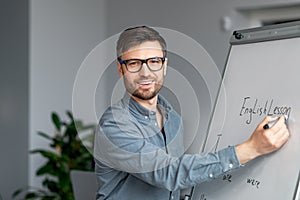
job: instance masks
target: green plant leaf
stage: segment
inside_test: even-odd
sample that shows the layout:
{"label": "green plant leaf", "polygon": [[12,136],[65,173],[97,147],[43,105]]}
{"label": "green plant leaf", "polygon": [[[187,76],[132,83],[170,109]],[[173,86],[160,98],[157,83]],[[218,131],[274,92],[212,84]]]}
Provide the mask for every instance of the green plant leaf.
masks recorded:
{"label": "green plant leaf", "polygon": [[46,196],[42,196],[41,199],[42,200],[60,200],[62,199],[54,195],[44,195]]}
{"label": "green plant leaf", "polygon": [[54,112],[53,112],[51,116],[52,117],[52,121],[54,124],[56,128],[60,133],[61,129],[61,121],[58,115]]}
{"label": "green plant leaf", "polygon": [[76,123],[76,129],[77,127],[78,131],[83,131],[88,130],[92,129],[90,130],[95,130],[95,125],[89,124],[91,125],[82,125],[82,123],[79,127]]}
{"label": "green plant leaf", "polygon": [[60,156],[53,152],[46,150],[41,149],[38,149],[30,151],[30,153],[35,154],[35,153],[39,153],[44,157],[50,159],[48,160],[56,161],[56,162],[60,161]]}
{"label": "green plant leaf", "polygon": [[60,146],[64,145],[62,144],[65,143],[64,138],[62,135],[56,135],[56,136],[52,138],[52,143],[50,145],[51,147],[56,148],[58,146],[62,147]]}
{"label": "green plant leaf", "polygon": [[[28,200],[28,199],[37,199],[39,197],[48,193],[45,190],[42,190],[43,189],[35,188],[36,187],[28,186],[17,190],[12,194],[12,198],[15,199],[18,197],[18,199],[20,199],[20,197],[17,196],[21,196],[22,193],[24,193],[23,195],[26,195],[22,197],[22,199]],[[29,197],[26,198],[25,196],[28,195]],[[38,196],[38,197],[35,197],[35,196]],[[33,194],[35,194],[35,196]],[[32,196],[34,196],[33,198]]]}
{"label": "green plant leaf", "polygon": [[54,112],[51,114],[53,124],[59,133],[52,136],[42,132],[38,132],[38,135],[48,140],[49,140],[49,145],[52,149],[36,149],[29,152],[33,154],[39,154],[48,160],[38,169],[37,168],[36,175],[44,177],[43,184],[46,192],[42,192],[36,189],[33,190],[26,187],[23,191],[16,191],[16,195],[17,193],[19,198],[22,194],[24,198],[24,193],[28,195],[27,199],[50,200],[74,200],[70,176],[70,169],[79,169],[88,171],[92,171],[94,166],[93,163],[93,156],[88,151],[82,142],[79,137],[79,133],[83,136],[85,141],[90,141],[90,137],[86,136],[91,132],[92,139],[95,133],[95,125],[86,125],[80,120],[74,120],[72,113],[67,110],[67,116],[71,119],[61,121],[60,117]]}
{"label": "green plant leaf", "polygon": [[18,195],[24,191],[24,189],[22,188],[19,189],[13,192],[12,197],[14,198],[18,196]]}
{"label": "green plant leaf", "polygon": [[25,199],[27,200],[31,200],[36,199],[39,197],[38,193],[34,192],[29,192],[25,195]]}
{"label": "green plant leaf", "polygon": [[46,186],[49,190],[50,191],[53,193],[55,193],[59,192],[60,188],[59,187],[58,182],[51,180],[47,178],[43,181],[43,186]]}
{"label": "green plant leaf", "polygon": [[72,113],[70,111],[66,111],[66,113],[72,122],[73,120],[74,122],[74,119]]}
{"label": "green plant leaf", "polygon": [[38,131],[37,134],[43,137],[44,138],[45,138],[49,140],[53,140],[54,139],[47,134],[40,131]]}
{"label": "green plant leaf", "polygon": [[42,175],[47,174],[55,176],[56,174],[56,172],[57,166],[55,162],[50,162],[50,161],[48,162],[37,170],[36,173],[37,176],[41,176]]}

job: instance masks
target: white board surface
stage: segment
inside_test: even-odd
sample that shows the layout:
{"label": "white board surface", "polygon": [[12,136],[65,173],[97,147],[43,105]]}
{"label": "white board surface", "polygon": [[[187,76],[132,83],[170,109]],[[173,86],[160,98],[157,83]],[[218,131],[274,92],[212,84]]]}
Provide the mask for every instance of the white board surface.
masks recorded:
{"label": "white board surface", "polygon": [[230,145],[236,145],[248,139],[257,125],[266,115],[271,114],[276,115],[285,114],[289,115],[288,126],[291,133],[291,138],[283,148],[275,152],[252,161],[245,166],[237,170],[206,183],[201,184],[195,187],[192,199],[199,200],[294,200],[299,177],[300,163],[300,36],[291,38],[232,45],[229,54],[223,78],[223,83],[220,89],[219,95],[208,133],[208,137],[205,146],[204,152],[210,152],[224,148]]}

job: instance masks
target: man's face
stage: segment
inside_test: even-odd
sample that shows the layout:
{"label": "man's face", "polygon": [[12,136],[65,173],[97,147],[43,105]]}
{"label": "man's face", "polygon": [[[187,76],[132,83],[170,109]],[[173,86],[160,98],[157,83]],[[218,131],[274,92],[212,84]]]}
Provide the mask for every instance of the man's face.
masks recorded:
{"label": "man's face", "polygon": [[[121,65],[118,61],[118,71],[121,77],[123,77],[126,90],[133,96],[142,100],[149,100],[156,96],[161,88],[163,84],[164,76],[166,73],[167,59],[163,65],[162,69],[158,71],[151,71],[144,62],[140,71],[133,73],[127,71],[125,64]],[[136,46],[131,48],[121,56],[121,60],[138,59],[144,59],[156,57],[163,57],[164,55],[159,42],[155,41],[148,41]]]}

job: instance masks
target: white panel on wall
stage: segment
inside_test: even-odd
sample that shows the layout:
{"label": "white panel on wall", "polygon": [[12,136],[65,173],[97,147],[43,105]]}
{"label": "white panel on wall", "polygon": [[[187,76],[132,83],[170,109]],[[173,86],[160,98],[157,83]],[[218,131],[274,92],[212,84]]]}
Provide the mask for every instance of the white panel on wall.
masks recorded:
{"label": "white panel on wall", "polygon": [[[93,48],[100,42],[106,38],[106,5],[104,0],[87,0],[83,1],[77,0],[31,0],[30,5],[30,97],[30,149],[43,148],[47,147],[47,142],[36,134],[37,131],[42,131],[51,134],[53,133],[53,126],[50,118],[51,112],[56,111],[62,118],[66,118],[65,111],[72,109],[72,95],[73,85],[77,71],[84,59]],[[35,170],[45,161],[38,155],[30,156],[29,185],[40,185],[39,181],[35,176]]]}

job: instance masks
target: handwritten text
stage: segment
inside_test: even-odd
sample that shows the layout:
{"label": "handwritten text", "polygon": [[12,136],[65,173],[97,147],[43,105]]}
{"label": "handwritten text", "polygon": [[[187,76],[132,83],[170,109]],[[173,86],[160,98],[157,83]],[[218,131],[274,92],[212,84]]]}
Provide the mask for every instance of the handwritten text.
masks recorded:
{"label": "handwritten text", "polygon": [[289,118],[292,108],[288,106],[282,106],[274,105],[274,101],[273,99],[264,101],[259,101],[259,99],[253,99],[250,97],[245,97],[242,104],[239,115],[242,116],[247,116],[246,124],[251,124],[254,115],[260,116],[263,115],[276,115],[274,116],[287,115]]}

